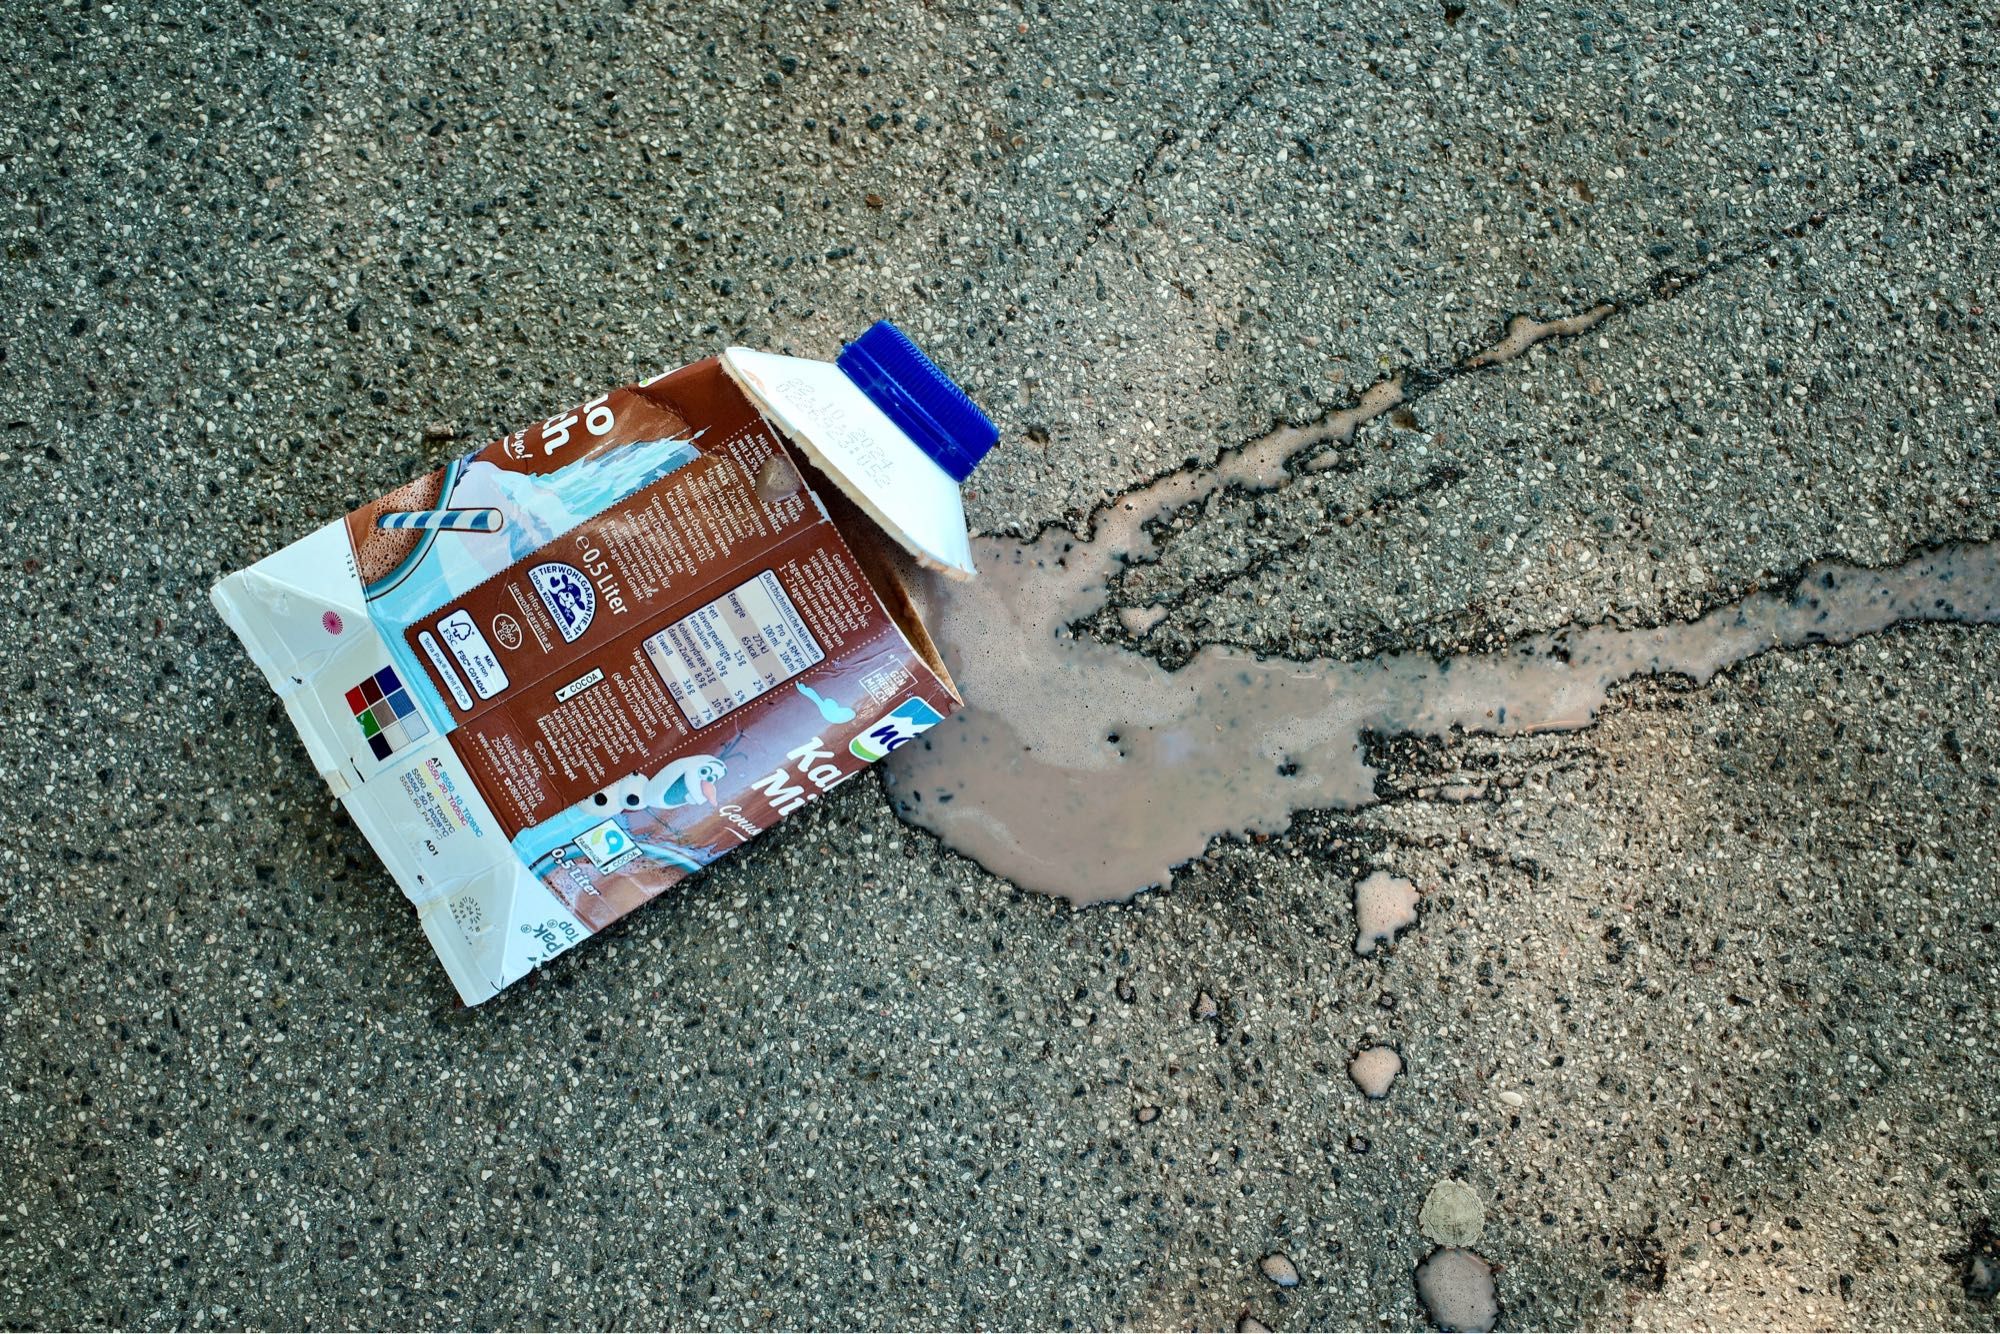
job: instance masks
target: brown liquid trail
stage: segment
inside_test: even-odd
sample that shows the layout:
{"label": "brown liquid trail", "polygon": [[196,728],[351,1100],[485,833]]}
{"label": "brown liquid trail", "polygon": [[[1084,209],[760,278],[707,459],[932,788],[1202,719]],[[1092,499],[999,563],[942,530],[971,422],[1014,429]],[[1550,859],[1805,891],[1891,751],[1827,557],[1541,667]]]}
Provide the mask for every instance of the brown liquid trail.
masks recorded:
{"label": "brown liquid trail", "polygon": [[1604,303],[1578,314],[1547,321],[1537,321],[1525,315],[1516,315],[1509,323],[1501,340],[1468,358],[1463,364],[1467,369],[1479,369],[1514,359],[1539,343],[1554,337],[1570,336],[1587,331],[1609,316],[1616,309],[1612,304]]}
{"label": "brown liquid trail", "polygon": [[[886,770],[898,813],[1013,883],[1084,904],[1120,899],[1159,884],[1219,836],[1283,832],[1298,809],[1353,808],[1373,801],[1375,773],[1364,760],[1365,732],[1443,734],[1453,728],[1509,734],[1587,727],[1614,685],[1639,675],[1674,673],[1704,684],[1724,668],[1771,648],[1848,641],[1904,620],[2000,621],[2000,542],[1939,550],[1887,571],[1815,564],[1791,595],[1757,594],[1692,622],[1649,629],[1575,628],[1525,641],[1507,652],[1443,660],[1407,653],[1358,662],[1261,660],[1235,650],[1209,646],[1175,673],[1130,650],[1078,637],[1068,627],[1099,610],[1123,561],[1152,554],[1146,524],[1235,484],[1264,488],[1283,484],[1287,456],[1342,439],[1401,400],[1401,382],[1389,379],[1368,390],[1353,408],[1315,427],[1278,430],[1206,470],[1169,475],[1111,505],[1088,543],[1057,527],[1029,543],[985,537],[974,544],[980,577],[968,584],[928,581],[926,617],[968,706],[894,755]],[[1465,364],[1494,365],[1545,338],[1585,330],[1610,311],[1605,306],[1562,321],[1512,323],[1505,339]]]}
{"label": "brown liquid trail", "polygon": [[1169,880],[1173,866],[1199,856],[1215,836],[1282,832],[1299,809],[1353,808],[1373,801],[1375,771],[1364,761],[1364,732],[1444,734],[1452,728],[1508,734],[1587,727],[1613,686],[1635,676],[1674,673],[1705,684],[1718,672],[1766,649],[1851,640],[1908,619],[2000,623],[2000,543],[1944,549],[1886,571],[1815,564],[1792,595],[1758,594],[1692,622],[1647,629],[1581,628],[1528,640],[1508,652],[1438,660],[1420,653],[1356,662],[1284,662],[1211,646],[1174,673],[1131,651],[1072,636],[1049,590],[1063,579],[1045,540],[1031,547],[984,539],[975,554],[985,572],[973,584],[955,586],[931,622],[968,706],[897,753],[888,773],[899,813],[1018,885],[1084,904],[1119,899]]}

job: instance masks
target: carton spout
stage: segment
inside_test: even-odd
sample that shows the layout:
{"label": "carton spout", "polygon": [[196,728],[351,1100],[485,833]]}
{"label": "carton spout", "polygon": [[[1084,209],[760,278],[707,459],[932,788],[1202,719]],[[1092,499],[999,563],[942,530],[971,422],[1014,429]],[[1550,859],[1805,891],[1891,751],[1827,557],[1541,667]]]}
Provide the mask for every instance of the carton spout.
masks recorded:
{"label": "carton spout", "polygon": [[722,353],[721,365],[757,407],[877,526],[926,567],[963,580],[975,574],[959,484],[997,440],[997,427],[895,327],[881,321],[844,350],[839,365],[733,347]]}
{"label": "carton spout", "polygon": [[998,440],[998,429],[960,388],[894,324],[880,320],[843,349],[836,362],[840,370],[956,482],[962,484]]}

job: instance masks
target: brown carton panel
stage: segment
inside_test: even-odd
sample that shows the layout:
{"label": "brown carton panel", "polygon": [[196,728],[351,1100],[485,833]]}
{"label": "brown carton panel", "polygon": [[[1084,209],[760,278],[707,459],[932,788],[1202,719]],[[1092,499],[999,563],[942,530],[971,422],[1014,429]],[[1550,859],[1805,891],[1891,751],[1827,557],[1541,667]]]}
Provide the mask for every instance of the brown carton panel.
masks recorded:
{"label": "brown carton panel", "polygon": [[[727,744],[717,740],[762,727],[774,693],[792,696],[821,716],[793,682],[802,682],[866,722],[897,701],[877,697],[933,675],[890,619],[833,525],[824,521],[622,632],[599,642],[552,674],[511,686],[461,724],[454,736],[456,747],[510,835],[545,820],[631,774],[652,774],[684,754]],[[905,669],[872,679],[869,673],[894,663]]]}
{"label": "brown carton panel", "polygon": [[[405,637],[458,722],[451,744],[510,839],[548,823],[552,846],[529,867],[590,929],[597,930],[851,777],[959,702],[895,570],[890,547],[857,508],[810,470],[711,359],[597,401],[615,408],[613,428],[592,449],[668,436],[694,438],[699,456],[410,624]],[[491,444],[479,455],[532,469],[555,423],[575,432],[580,408]],[[349,527],[373,541],[376,512],[426,503],[413,492],[356,512]],[[613,818],[626,841],[592,839]]]}

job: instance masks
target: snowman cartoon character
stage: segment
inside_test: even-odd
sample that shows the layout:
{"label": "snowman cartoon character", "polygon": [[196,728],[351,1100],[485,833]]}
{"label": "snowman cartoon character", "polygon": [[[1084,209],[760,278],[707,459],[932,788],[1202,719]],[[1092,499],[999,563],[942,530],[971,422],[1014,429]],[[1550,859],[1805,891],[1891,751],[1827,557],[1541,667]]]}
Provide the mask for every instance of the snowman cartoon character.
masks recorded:
{"label": "snowman cartoon character", "polygon": [[714,755],[696,754],[676,759],[650,778],[640,774],[633,774],[605,787],[585,801],[596,810],[637,811],[644,806],[663,811],[690,806],[716,806],[719,800],[716,784],[726,773],[726,764]]}

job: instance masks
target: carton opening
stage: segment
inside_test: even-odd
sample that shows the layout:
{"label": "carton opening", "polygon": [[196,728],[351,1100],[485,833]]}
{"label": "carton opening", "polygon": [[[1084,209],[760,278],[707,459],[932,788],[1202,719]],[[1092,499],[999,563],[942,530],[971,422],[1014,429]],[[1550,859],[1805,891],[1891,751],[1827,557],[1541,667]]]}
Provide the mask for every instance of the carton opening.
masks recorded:
{"label": "carton opening", "polygon": [[868,580],[875,589],[889,618],[955,701],[962,704],[963,699],[923,621],[908,582],[920,574],[915,560],[811,461],[800,455],[796,460],[807,485],[817,494]]}

